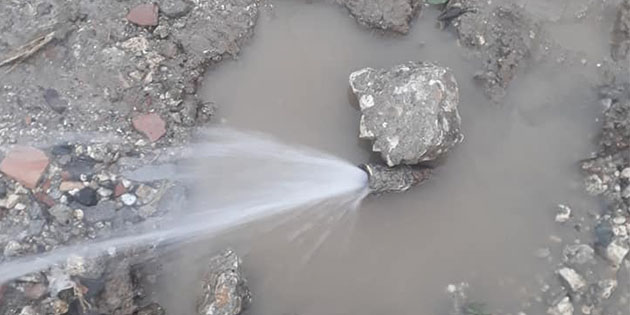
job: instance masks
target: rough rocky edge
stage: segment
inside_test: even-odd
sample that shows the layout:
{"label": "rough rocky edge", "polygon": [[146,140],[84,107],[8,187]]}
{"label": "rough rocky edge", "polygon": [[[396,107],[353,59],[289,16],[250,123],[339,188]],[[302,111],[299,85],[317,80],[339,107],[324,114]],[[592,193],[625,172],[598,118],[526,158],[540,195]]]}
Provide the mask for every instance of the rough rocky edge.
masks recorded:
{"label": "rough rocky edge", "polygon": [[360,23],[368,27],[405,34],[409,31],[411,20],[416,16],[422,5],[422,1],[418,0],[338,0],[338,2],[345,6],[353,17]]}
{"label": "rough rocky edge", "polygon": [[457,84],[451,70],[430,62],[409,62],[386,69],[365,68],[354,72],[350,75],[350,85],[359,102],[362,115],[360,121],[360,138],[373,140],[373,152],[379,152],[389,167],[401,164],[414,164],[438,158],[463,139],[460,129],[461,120],[457,108],[459,100]]}

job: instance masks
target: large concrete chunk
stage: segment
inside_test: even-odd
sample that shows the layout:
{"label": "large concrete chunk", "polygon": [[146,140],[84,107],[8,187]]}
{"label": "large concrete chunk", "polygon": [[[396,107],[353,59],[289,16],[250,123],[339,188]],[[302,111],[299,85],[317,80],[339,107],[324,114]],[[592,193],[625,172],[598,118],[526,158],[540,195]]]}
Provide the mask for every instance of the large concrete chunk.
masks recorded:
{"label": "large concrete chunk", "polygon": [[373,140],[373,151],[379,152],[388,165],[413,164],[438,158],[463,139],[460,129],[461,119],[457,110],[458,100],[458,87],[454,77],[449,69],[432,63],[424,62],[410,62],[388,69],[365,68],[352,73],[350,77],[350,85],[359,102],[362,114],[360,122],[360,138]]}
{"label": "large concrete chunk", "polygon": [[410,22],[420,9],[422,4],[420,0],[337,0],[347,7],[351,15],[360,23],[368,27],[381,29],[388,31],[392,31],[404,34],[408,32],[410,27]]}

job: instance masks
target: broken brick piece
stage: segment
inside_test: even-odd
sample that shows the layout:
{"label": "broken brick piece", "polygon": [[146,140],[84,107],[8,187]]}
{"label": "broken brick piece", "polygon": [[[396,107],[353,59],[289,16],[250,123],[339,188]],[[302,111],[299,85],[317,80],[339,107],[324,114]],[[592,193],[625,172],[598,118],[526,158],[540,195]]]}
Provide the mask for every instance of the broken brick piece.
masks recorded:
{"label": "broken brick piece", "polygon": [[49,207],[49,208],[54,206],[56,203],[54,199],[50,196],[47,194],[40,192],[38,192],[34,194],[34,197],[40,202],[44,204]]}
{"label": "broken brick piece", "polygon": [[130,10],[126,17],[128,21],[137,25],[142,26],[156,26],[158,23],[158,6],[155,4],[141,4],[136,6]]}
{"label": "broken brick piece", "polygon": [[150,113],[137,116],[132,120],[133,127],[138,131],[142,133],[152,142],[153,142],[161,138],[166,132],[166,123],[158,114],[154,113]]}
{"label": "broken brick piece", "polygon": [[43,151],[35,148],[23,146],[16,146],[9,152],[0,164],[0,172],[1,172],[17,181],[26,187],[32,189],[36,187],[38,182],[45,171],[49,164],[49,160]]}

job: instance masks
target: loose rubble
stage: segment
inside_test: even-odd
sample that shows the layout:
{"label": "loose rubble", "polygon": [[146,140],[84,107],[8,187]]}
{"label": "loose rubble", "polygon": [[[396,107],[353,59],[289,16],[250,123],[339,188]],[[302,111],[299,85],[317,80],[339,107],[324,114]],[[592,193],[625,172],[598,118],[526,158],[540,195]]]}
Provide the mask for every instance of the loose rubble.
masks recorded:
{"label": "loose rubble", "polygon": [[411,21],[418,13],[422,7],[422,0],[336,0],[341,4],[345,6],[353,17],[360,23],[368,27],[405,34],[409,31]]}
{"label": "loose rubble", "polygon": [[460,129],[461,120],[457,108],[459,100],[458,89],[454,76],[449,69],[433,63],[423,62],[410,62],[387,69],[366,68],[353,72],[350,76],[350,85],[359,102],[362,114],[359,129],[359,138],[373,140],[372,151],[379,152],[389,167],[403,164],[415,164],[436,159],[444,154],[463,139]]}
{"label": "loose rubble", "polygon": [[389,192],[402,192],[407,190],[416,185],[420,184],[429,179],[431,171],[427,168],[415,168],[405,165],[401,165],[394,167],[388,167],[384,165],[376,164],[364,164],[360,166],[369,174],[369,188],[373,194],[377,194]]}

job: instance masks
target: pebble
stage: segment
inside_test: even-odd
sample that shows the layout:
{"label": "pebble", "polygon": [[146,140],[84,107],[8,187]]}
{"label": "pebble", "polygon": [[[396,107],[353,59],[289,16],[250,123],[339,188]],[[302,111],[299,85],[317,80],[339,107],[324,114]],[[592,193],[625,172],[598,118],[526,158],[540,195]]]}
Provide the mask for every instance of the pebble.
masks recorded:
{"label": "pebble", "polygon": [[630,250],[629,245],[628,247],[627,241],[620,239],[614,239],[606,248],[605,253],[606,257],[615,267],[619,267],[623,261]]}
{"label": "pebble", "polygon": [[621,177],[626,179],[630,179],[630,167],[628,167],[623,169],[620,175]]}
{"label": "pebble", "polygon": [[575,270],[567,267],[563,267],[557,271],[558,274],[565,282],[573,292],[578,292],[586,287],[586,282],[582,276],[578,274]]}
{"label": "pebble", "polygon": [[20,315],[40,315],[40,313],[33,307],[29,305],[27,305],[22,308],[19,314]]}
{"label": "pebble", "polygon": [[120,200],[122,201],[124,205],[130,206],[136,203],[137,199],[137,197],[133,194],[127,193],[120,195]]}
{"label": "pebble", "polygon": [[621,225],[626,223],[626,217],[622,216],[617,216],[613,219],[613,223],[618,224],[616,225]]}
{"label": "pebble", "polygon": [[43,151],[35,148],[23,146],[16,146],[6,156],[0,164],[0,171],[30,189],[34,189],[47,168],[49,164],[49,160]]}
{"label": "pebble", "polygon": [[102,198],[106,198],[110,197],[113,193],[113,191],[104,187],[99,187],[97,191],[97,192]]}
{"label": "pebble", "polygon": [[26,205],[22,203],[17,203],[14,208],[17,210],[22,211],[26,209]]}
{"label": "pebble", "polygon": [[558,211],[555,217],[555,221],[559,223],[563,223],[566,222],[570,219],[571,215],[571,209],[567,206],[559,203],[558,207]]}
{"label": "pebble", "polygon": [[115,198],[119,197],[124,194],[126,190],[122,183],[119,183],[115,186],[113,194]]}
{"label": "pebble", "polygon": [[140,184],[136,189],[135,193],[138,198],[144,203],[149,202],[153,199],[157,191],[157,190],[148,185],[142,184]]}
{"label": "pebble", "polygon": [[605,279],[607,280],[602,280],[598,282],[598,286],[600,291],[600,297],[603,299],[609,299],[617,287],[618,283],[617,280],[613,279]]}
{"label": "pebble", "polygon": [[19,196],[15,194],[11,195],[10,195],[4,199],[0,200],[0,208],[12,209],[18,202],[19,200]]}
{"label": "pebble", "polygon": [[126,17],[128,21],[137,25],[142,26],[156,26],[158,23],[158,12],[159,10],[156,4],[145,3],[136,6],[130,10]]}
{"label": "pebble", "polygon": [[565,296],[562,300],[552,307],[548,309],[547,313],[550,315],[573,315],[574,309],[569,297]]}
{"label": "pebble", "polygon": [[8,242],[7,242],[4,248],[4,252],[3,253],[5,257],[11,257],[19,255],[22,250],[22,246],[19,242],[12,240]]}
{"label": "pebble", "polygon": [[97,204],[98,203],[98,199],[97,194],[95,190],[89,187],[85,187],[80,190],[74,195],[74,199],[79,203],[86,206],[93,206]]}
{"label": "pebble", "polygon": [[152,142],[154,142],[161,138],[166,132],[166,124],[162,118],[158,114],[154,113],[149,113],[147,114],[142,114],[135,117],[132,120],[133,127],[138,131],[143,134]]}
{"label": "pebble", "polygon": [[49,213],[54,217],[56,221],[63,225],[66,225],[72,222],[72,220],[74,212],[71,208],[66,205],[62,204],[57,204],[48,210]]}

